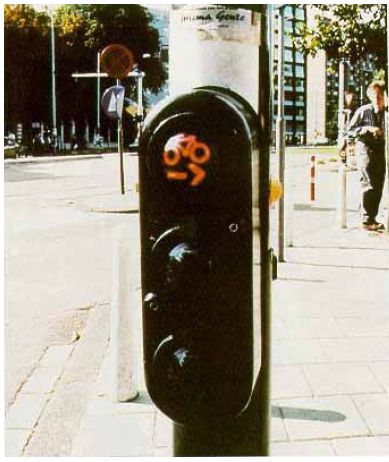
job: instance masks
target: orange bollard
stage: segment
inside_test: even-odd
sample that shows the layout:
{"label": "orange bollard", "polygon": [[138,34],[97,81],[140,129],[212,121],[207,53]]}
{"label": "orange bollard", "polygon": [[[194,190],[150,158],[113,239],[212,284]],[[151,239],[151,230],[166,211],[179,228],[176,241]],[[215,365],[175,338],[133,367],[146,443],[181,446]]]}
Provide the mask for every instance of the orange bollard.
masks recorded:
{"label": "orange bollard", "polygon": [[316,156],[314,155],[312,155],[310,165],[311,165],[310,172],[310,199],[311,201],[315,201],[315,179],[316,171],[315,167],[316,161]]}

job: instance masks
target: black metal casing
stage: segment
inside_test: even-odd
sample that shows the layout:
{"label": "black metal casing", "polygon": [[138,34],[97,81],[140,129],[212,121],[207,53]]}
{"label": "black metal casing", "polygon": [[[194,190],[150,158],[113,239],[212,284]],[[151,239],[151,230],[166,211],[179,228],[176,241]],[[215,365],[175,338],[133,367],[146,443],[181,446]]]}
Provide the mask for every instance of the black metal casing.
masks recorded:
{"label": "black metal casing", "polygon": [[249,403],[253,385],[253,308],[252,175],[252,151],[256,149],[258,117],[250,105],[237,94],[222,88],[204,87],[187,94],[166,100],[152,111],[146,119],[139,149],[140,175],[140,197],[144,355],[146,384],[154,403],[169,417],[180,424],[193,423],[206,419],[215,420],[238,416]]}

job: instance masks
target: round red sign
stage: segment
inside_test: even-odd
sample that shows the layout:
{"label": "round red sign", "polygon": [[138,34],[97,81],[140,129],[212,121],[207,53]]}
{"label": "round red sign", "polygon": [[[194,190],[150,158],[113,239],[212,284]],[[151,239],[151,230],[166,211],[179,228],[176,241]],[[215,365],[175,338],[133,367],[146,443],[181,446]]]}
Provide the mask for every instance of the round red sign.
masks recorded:
{"label": "round red sign", "polygon": [[108,46],[102,51],[100,61],[100,65],[102,70],[106,72],[109,76],[114,78],[119,79],[125,78],[132,69],[134,64],[134,60],[132,52],[128,48],[123,45],[119,44],[113,44]]}

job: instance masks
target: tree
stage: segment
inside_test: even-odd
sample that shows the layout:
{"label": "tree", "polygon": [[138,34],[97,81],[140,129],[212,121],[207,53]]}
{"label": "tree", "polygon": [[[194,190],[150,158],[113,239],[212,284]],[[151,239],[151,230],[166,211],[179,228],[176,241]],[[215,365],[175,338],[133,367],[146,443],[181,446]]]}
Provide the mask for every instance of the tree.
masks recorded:
{"label": "tree", "polygon": [[315,17],[315,24],[313,28],[305,24],[301,25],[298,37],[294,37],[294,42],[301,51],[314,56],[320,50],[325,50],[328,57],[338,59],[343,56],[351,63],[355,64],[368,55],[372,57],[377,67],[382,68],[386,67],[386,4],[339,4],[329,5],[321,4],[312,6],[318,9],[318,13]]}
{"label": "tree", "polygon": [[[146,73],[143,86],[157,93],[166,79],[166,73],[157,55],[159,50],[159,32],[151,26],[152,17],[146,9],[136,4],[113,5],[109,4],[73,4],[61,6],[55,10],[56,62],[57,94],[57,121],[75,119],[81,126],[86,118],[92,123],[95,117],[96,93],[95,81],[83,79],[75,83],[71,73],[96,71],[96,53],[111,43],[123,43],[133,52],[136,61]],[[33,120],[49,121],[50,105],[50,62],[49,39],[50,19],[46,11],[38,12],[30,5],[5,5],[5,68],[6,120],[10,127],[18,121],[29,123]],[[102,79],[102,87],[113,85],[113,81],[109,79]],[[130,78],[123,82],[131,90]],[[146,60],[142,57],[146,52],[152,57]]]}
{"label": "tree", "polygon": [[5,100],[5,128],[13,131],[17,121],[27,125],[33,120],[44,120],[48,118],[49,108],[48,92],[49,84],[49,75],[48,71],[49,66],[48,55],[48,30],[49,18],[46,13],[39,13],[31,6],[24,4],[17,5],[4,5],[4,16],[5,28],[4,32],[5,86],[4,96]]}
{"label": "tree", "polygon": [[328,126],[335,134],[337,126],[341,132],[344,124],[344,91],[346,87],[345,77],[346,73],[346,63],[352,64],[357,69],[358,83],[360,91],[360,104],[364,102],[364,94],[365,78],[363,68],[364,61],[368,59],[377,70],[381,69],[381,74],[387,65],[386,4],[339,4],[329,5],[322,4],[311,6],[316,8],[315,23],[313,27],[305,23],[300,26],[298,36],[293,37],[293,42],[300,51],[310,55],[315,56],[319,50],[324,50],[327,55],[328,70],[335,74],[335,67],[339,67],[338,105],[329,104],[328,113],[329,120]]}

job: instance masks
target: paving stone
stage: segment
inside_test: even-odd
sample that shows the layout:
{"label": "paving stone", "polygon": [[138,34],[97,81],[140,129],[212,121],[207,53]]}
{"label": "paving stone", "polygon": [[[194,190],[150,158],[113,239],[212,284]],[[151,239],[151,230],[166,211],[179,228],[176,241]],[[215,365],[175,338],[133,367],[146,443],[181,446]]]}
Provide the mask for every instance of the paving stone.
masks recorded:
{"label": "paving stone", "polygon": [[282,400],[274,400],[281,409],[285,423],[287,434],[292,441],[331,438],[350,436],[367,436],[369,431],[352,401],[350,397],[336,396],[337,397],[305,398]]}
{"label": "paving stone", "polygon": [[69,384],[61,385],[57,388],[55,396],[51,399],[40,419],[39,424],[35,429],[33,434],[25,450],[25,456],[36,457],[49,456],[53,457],[70,455],[72,445],[72,441],[78,430],[82,414],[86,404],[87,397],[90,392],[89,385],[79,382]]}
{"label": "paving stone", "polygon": [[281,413],[277,405],[272,405],[271,408],[270,432],[270,440],[275,442],[280,441],[285,441],[288,439]]}
{"label": "paving stone", "polygon": [[79,457],[112,457],[151,456],[153,452],[151,442],[154,416],[151,412],[150,414],[124,415],[95,417],[84,422],[74,444],[72,456]]}
{"label": "paving stone", "polygon": [[370,367],[373,372],[373,373],[377,378],[379,382],[383,385],[387,392],[389,392],[389,361],[384,361],[386,362],[373,362],[369,364]]}
{"label": "paving stone", "polygon": [[10,429],[29,429],[33,428],[39,417],[48,399],[47,395],[41,394],[25,394],[21,393],[18,396],[14,404],[10,407],[5,420],[5,428]]}
{"label": "paving stone", "polygon": [[4,436],[4,441],[5,457],[21,457],[23,452],[23,448],[32,430],[12,429],[5,429]]}
{"label": "paving stone", "polygon": [[[92,319],[90,319],[84,334],[81,338],[72,356],[72,360],[68,364],[61,379],[62,381],[67,382],[78,381],[82,380],[86,382],[90,381],[90,377],[96,377],[99,372],[106,348],[108,335],[108,323],[107,318],[109,315],[107,307],[98,307],[91,311],[90,315]],[[95,347],[91,348],[92,343]]]}
{"label": "paving stone", "polygon": [[347,331],[346,331],[344,327],[338,324],[334,318],[326,317],[300,317],[286,320],[286,327],[290,337],[293,338],[332,338],[343,337]]}
{"label": "paving stone", "polygon": [[289,442],[273,443],[271,444],[270,455],[273,457],[296,457],[331,456],[335,456],[334,450],[330,442],[318,441],[302,441],[298,442]]}
{"label": "paving stone", "polygon": [[348,336],[389,336],[389,317],[377,317],[379,316],[373,318],[369,317],[349,318],[338,318],[337,322],[344,330]]}
{"label": "paving stone", "polygon": [[335,451],[337,456],[355,456],[359,457],[374,456],[389,456],[389,436],[383,436],[377,437],[372,436],[372,437],[347,438],[341,439],[336,439],[332,441]]}
{"label": "paving stone", "polygon": [[278,340],[273,342],[272,347],[272,363],[275,365],[281,365],[301,363],[308,363],[323,362],[328,360],[318,340],[312,339],[307,340]]}
{"label": "paving stone", "polygon": [[102,396],[92,397],[88,402],[87,408],[85,413],[87,416],[100,415],[110,415],[129,414],[149,413],[154,411],[154,407],[146,392],[141,391],[137,399],[129,402],[115,402],[108,395]]}
{"label": "paving stone", "polygon": [[49,347],[42,359],[41,358],[40,365],[42,367],[50,367],[65,364],[74,348],[74,345],[54,345]]}
{"label": "paving stone", "polygon": [[151,454],[155,457],[173,457],[173,448],[171,447],[158,447],[153,449],[153,454]]}
{"label": "paving stone", "polygon": [[52,392],[59,377],[62,371],[62,366],[57,366],[55,367],[37,368],[24,386],[23,385],[22,392],[25,393],[48,393]]}
{"label": "paving stone", "polygon": [[272,331],[271,334],[272,340],[286,339],[288,338],[288,334],[283,320],[279,318],[273,318],[271,323],[271,327]]}
{"label": "paving stone", "polygon": [[375,435],[389,435],[389,396],[387,393],[382,395],[374,395],[354,396],[353,398],[360,412],[371,431]]}
{"label": "paving stone", "polygon": [[[337,304],[331,308],[331,312],[337,319],[342,318],[358,317],[371,318],[381,317],[382,318],[389,317],[389,312],[387,308],[388,302],[378,298],[376,294],[370,299],[374,301],[374,307],[369,306],[369,303],[363,301],[355,300],[351,303],[347,303]],[[374,288],[378,286],[375,281]]]}
{"label": "paving stone", "polygon": [[67,365],[56,388],[53,396],[46,407],[25,451],[26,456],[69,456],[72,450],[73,441],[79,429],[81,419],[85,411],[87,401],[91,394],[101,362],[104,356],[108,335],[108,309],[104,305],[91,311],[88,325],[75,351]]}
{"label": "paving stone", "polygon": [[383,388],[377,381],[371,372],[368,366],[364,364],[342,363],[330,364],[312,364],[303,366],[308,381],[315,395],[319,396],[330,395],[383,392]]}
{"label": "paving stone", "polygon": [[389,351],[387,347],[383,343],[383,339],[379,338],[363,337],[357,338],[331,339],[321,339],[320,342],[327,355],[334,361],[379,361],[388,359]]}
{"label": "paving stone", "polygon": [[272,399],[291,397],[313,396],[300,365],[294,365],[292,366],[275,366],[272,368],[271,381],[271,393]]}
{"label": "paving stone", "polygon": [[155,413],[155,418],[153,434],[153,445],[155,448],[160,447],[172,447],[173,441],[173,425],[170,419],[168,419],[165,415],[158,411]]}

